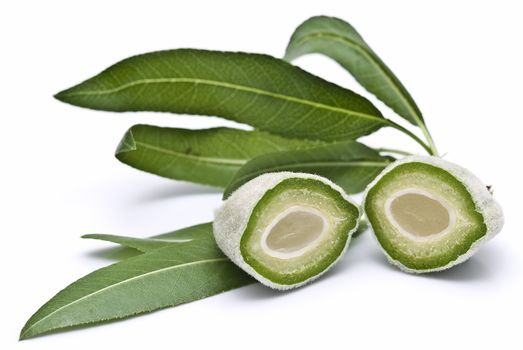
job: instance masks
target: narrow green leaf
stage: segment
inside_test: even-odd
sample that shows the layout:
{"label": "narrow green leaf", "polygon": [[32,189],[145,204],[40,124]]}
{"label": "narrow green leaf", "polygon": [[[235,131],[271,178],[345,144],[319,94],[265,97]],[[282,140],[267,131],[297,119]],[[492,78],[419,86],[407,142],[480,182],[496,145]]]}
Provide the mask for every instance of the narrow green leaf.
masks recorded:
{"label": "narrow green leaf", "polygon": [[344,140],[356,138],[371,133],[384,126],[392,124],[366,99],[348,90],[326,81],[284,61],[267,55],[186,49],[149,53],[129,58],[110,67],[98,75],[78,85],[57,94],[56,99],[78,106],[107,111],[155,111],[217,116],[251,125],[258,129],[292,137],[328,140]]}
{"label": "narrow green leaf", "polygon": [[367,44],[356,30],[348,23],[338,18],[322,16],[317,16],[309,19],[300,25],[294,32],[286,49],[285,60],[290,61],[307,53],[320,53],[332,58],[351,73],[360,84],[391,108],[399,115],[413,124],[419,126],[428,142],[428,146],[413,134],[402,128],[395,127],[408,134],[427,150],[429,154],[438,156],[438,152],[432,137],[425,124],[421,112],[408,91],[394,74]]}
{"label": "narrow green leaf", "polygon": [[196,240],[189,243],[184,243],[184,250],[177,249],[176,245],[169,245],[120,262],[93,272],[68,286],[40,308],[28,321],[21,332],[20,339],[25,339],[56,330],[93,323],[97,323],[131,316],[200,299],[252,283],[253,279],[238,268],[224,256],[214,242],[209,240]]}
{"label": "narrow green leaf", "polygon": [[363,191],[368,183],[374,179],[391,161],[391,157],[384,157],[374,150],[362,144],[355,142],[347,142],[326,145],[302,150],[287,151],[268,154],[254,158],[245,164],[236,174],[224,192],[224,198],[228,197],[233,191],[248,181],[266,172],[287,171],[297,171],[317,174],[328,178],[339,185],[348,193],[357,193]]}
{"label": "narrow green leaf", "polygon": [[322,16],[317,16],[309,19],[300,25],[293,34],[286,50],[285,60],[290,61],[308,53],[321,53],[333,59],[350,72],[360,84],[400,115],[413,124],[418,126],[423,125],[423,119],[420,110],[407,90],[394,74],[367,44],[356,30],[348,23],[338,18]]}
{"label": "narrow green leaf", "polygon": [[142,252],[145,252],[157,249],[169,244],[176,244],[183,249],[184,243],[189,243],[193,241],[190,239],[164,239],[142,238],[137,238],[128,236],[124,236],[107,234],[87,234],[82,236],[82,238],[93,239],[105,241],[114,243],[138,250]]}
{"label": "narrow green leaf", "polygon": [[[150,238],[140,238],[125,236],[105,234],[89,234],[81,236],[83,238],[94,239],[118,244],[126,248],[135,249],[143,253],[162,248],[166,246],[174,246],[180,250],[184,249],[186,243],[192,242],[192,239],[185,239],[168,238],[164,239]],[[361,217],[359,221],[358,229],[353,233],[353,237],[357,237],[368,228],[368,224],[365,218]],[[201,237],[201,239],[207,239],[214,240],[212,233],[212,223],[204,224],[209,226],[204,230],[207,231],[206,235]],[[177,230],[172,232],[164,235],[176,234]]]}
{"label": "narrow green leaf", "polygon": [[138,250],[142,252],[146,252],[160,248],[161,248],[167,245],[177,245],[181,249],[185,249],[186,243],[189,243],[195,240],[209,240],[214,241],[212,227],[212,223],[210,222],[189,227],[177,230],[147,238],[139,238],[124,236],[105,234],[87,234],[82,236],[82,238],[96,239],[115,243],[120,245]]}
{"label": "narrow green leaf", "polygon": [[116,151],[116,157],[122,162],[135,168],[168,178],[189,181],[219,187],[225,187],[239,168],[248,160],[259,155],[272,152],[310,147],[319,144],[319,142],[295,139],[290,139],[260,131],[249,131],[227,128],[218,128],[199,130],[192,130],[173,128],[164,128],[147,125],[135,125],[126,132]]}
{"label": "narrow green leaf", "polygon": [[176,239],[185,240],[214,240],[213,233],[212,222],[203,223],[191,226],[161,234],[150,237],[151,239],[164,240]]}

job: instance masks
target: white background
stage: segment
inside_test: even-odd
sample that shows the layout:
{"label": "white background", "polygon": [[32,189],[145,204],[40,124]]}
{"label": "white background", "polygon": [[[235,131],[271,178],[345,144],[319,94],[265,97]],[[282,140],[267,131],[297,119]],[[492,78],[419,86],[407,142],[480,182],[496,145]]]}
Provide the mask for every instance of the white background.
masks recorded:
{"label": "white background", "polygon": [[[522,21],[518,1],[461,2],[427,1],[259,1],[162,1],[16,1],[0,4],[0,106],[1,128],[0,217],[2,286],[0,290],[0,349],[220,348],[352,348],[454,349],[459,348],[522,349],[521,318],[523,311],[523,246],[521,198],[522,61]],[[293,29],[309,16],[322,14],[335,15],[351,22],[411,91],[423,112],[439,148],[446,158],[469,168],[495,189],[495,195],[505,209],[506,223],[504,231],[468,262],[447,272],[421,276],[407,275],[388,265],[368,233],[353,243],[344,259],[328,275],[310,286],[288,293],[276,293],[258,284],[193,303],[118,322],[16,342],[20,328],[34,311],[67,284],[95,269],[111,263],[104,243],[79,239],[83,233],[100,232],[143,237],[210,220],[221,200],[218,190],[159,178],[127,167],[113,158],[113,152],[124,130],[136,123],[197,128],[232,124],[219,119],[146,113],[115,114],[72,107],[54,100],[51,95],[85,79],[127,56],[154,50],[183,47],[260,52],[281,56]],[[311,56],[295,62],[314,73],[365,94],[343,70],[325,57]],[[384,129],[365,140],[371,145],[403,148],[422,152],[411,140],[396,131]],[[387,116],[395,118],[389,109],[382,108]]]}

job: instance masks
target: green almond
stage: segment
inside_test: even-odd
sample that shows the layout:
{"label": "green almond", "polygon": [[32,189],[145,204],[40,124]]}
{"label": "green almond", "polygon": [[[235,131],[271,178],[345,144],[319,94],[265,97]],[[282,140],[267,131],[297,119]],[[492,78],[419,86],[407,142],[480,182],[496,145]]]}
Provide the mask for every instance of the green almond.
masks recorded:
{"label": "green almond", "polygon": [[474,174],[460,166],[436,157],[409,156],[390,165],[370,184],[365,197],[363,206],[368,220],[381,247],[391,263],[408,272],[420,273],[444,270],[467,260],[487,241],[499,232],[503,225],[503,214],[501,208],[487,188]]}
{"label": "green almond", "polygon": [[347,248],[352,234],[357,229],[359,214],[359,207],[351,201],[339,186],[320,176],[302,173],[280,172],[261,175],[243,185],[230,196],[216,212],[213,228],[217,244],[228,257],[241,268],[262,283],[275,289],[284,290],[301,286],[315,279],[325,272],[337,262]]}

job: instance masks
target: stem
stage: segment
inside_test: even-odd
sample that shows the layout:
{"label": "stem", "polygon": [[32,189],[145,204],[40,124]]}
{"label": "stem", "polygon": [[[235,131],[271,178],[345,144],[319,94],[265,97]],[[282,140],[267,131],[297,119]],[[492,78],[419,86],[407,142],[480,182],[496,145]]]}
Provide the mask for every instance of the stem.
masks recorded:
{"label": "stem", "polygon": [[[437,153],[436,149],[428,145],[422,140],[417,136],[409,130],[391,120],[387,120],[387,123],[391,126],[401,131],[412,138],[413,139],[425,149],[429,154],[430,155],[436,155]],[[425,127],[421,129],[424,130],[424,135],[426,130],[427,135],[429,133],[428,132]],[[430,140],[432,140],[431,137]]]}
{"label": "stem", "polygon": [[428,142],[434,156],[439,156],[439,154],[435,144],[432,137],[425,124],[423,123],[419,125],[425,137]]}
{"label": "stem", "polygon": [[412,153],[405,151],[396,149],[386,148],[377,148],[376,150],[381,153],[381,152],[392,153],[407,156],[412,155]]}

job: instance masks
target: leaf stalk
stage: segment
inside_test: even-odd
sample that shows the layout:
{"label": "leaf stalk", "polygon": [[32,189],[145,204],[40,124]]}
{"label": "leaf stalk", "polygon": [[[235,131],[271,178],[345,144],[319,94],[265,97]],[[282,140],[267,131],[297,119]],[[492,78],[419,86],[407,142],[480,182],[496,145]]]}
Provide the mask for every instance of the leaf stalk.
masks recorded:
{"label": "leaf stalk", "polygon": [[437,156],[439,156],[439,154],[434,141],[432,137],[425,124],[423,123],[422,123],[418,125],[422,131],[432,151],[432,155]]}
{"label": "leaf stalk", "polygon": [[381,153],[392,153],[401,155],[408,156],[412,155],[412,153],[405,151],[396,149],[388,148],[377,148],[376,150]]}
{"label": "leaf stalk", "polygon": [[400,125],[391,120],[387,120],[387,123],[392,127],[404,133],[409,136],[425,149],[428,153],[430,155],[436,156],[437,155],[437,151],[426,143],[411,131]]}

